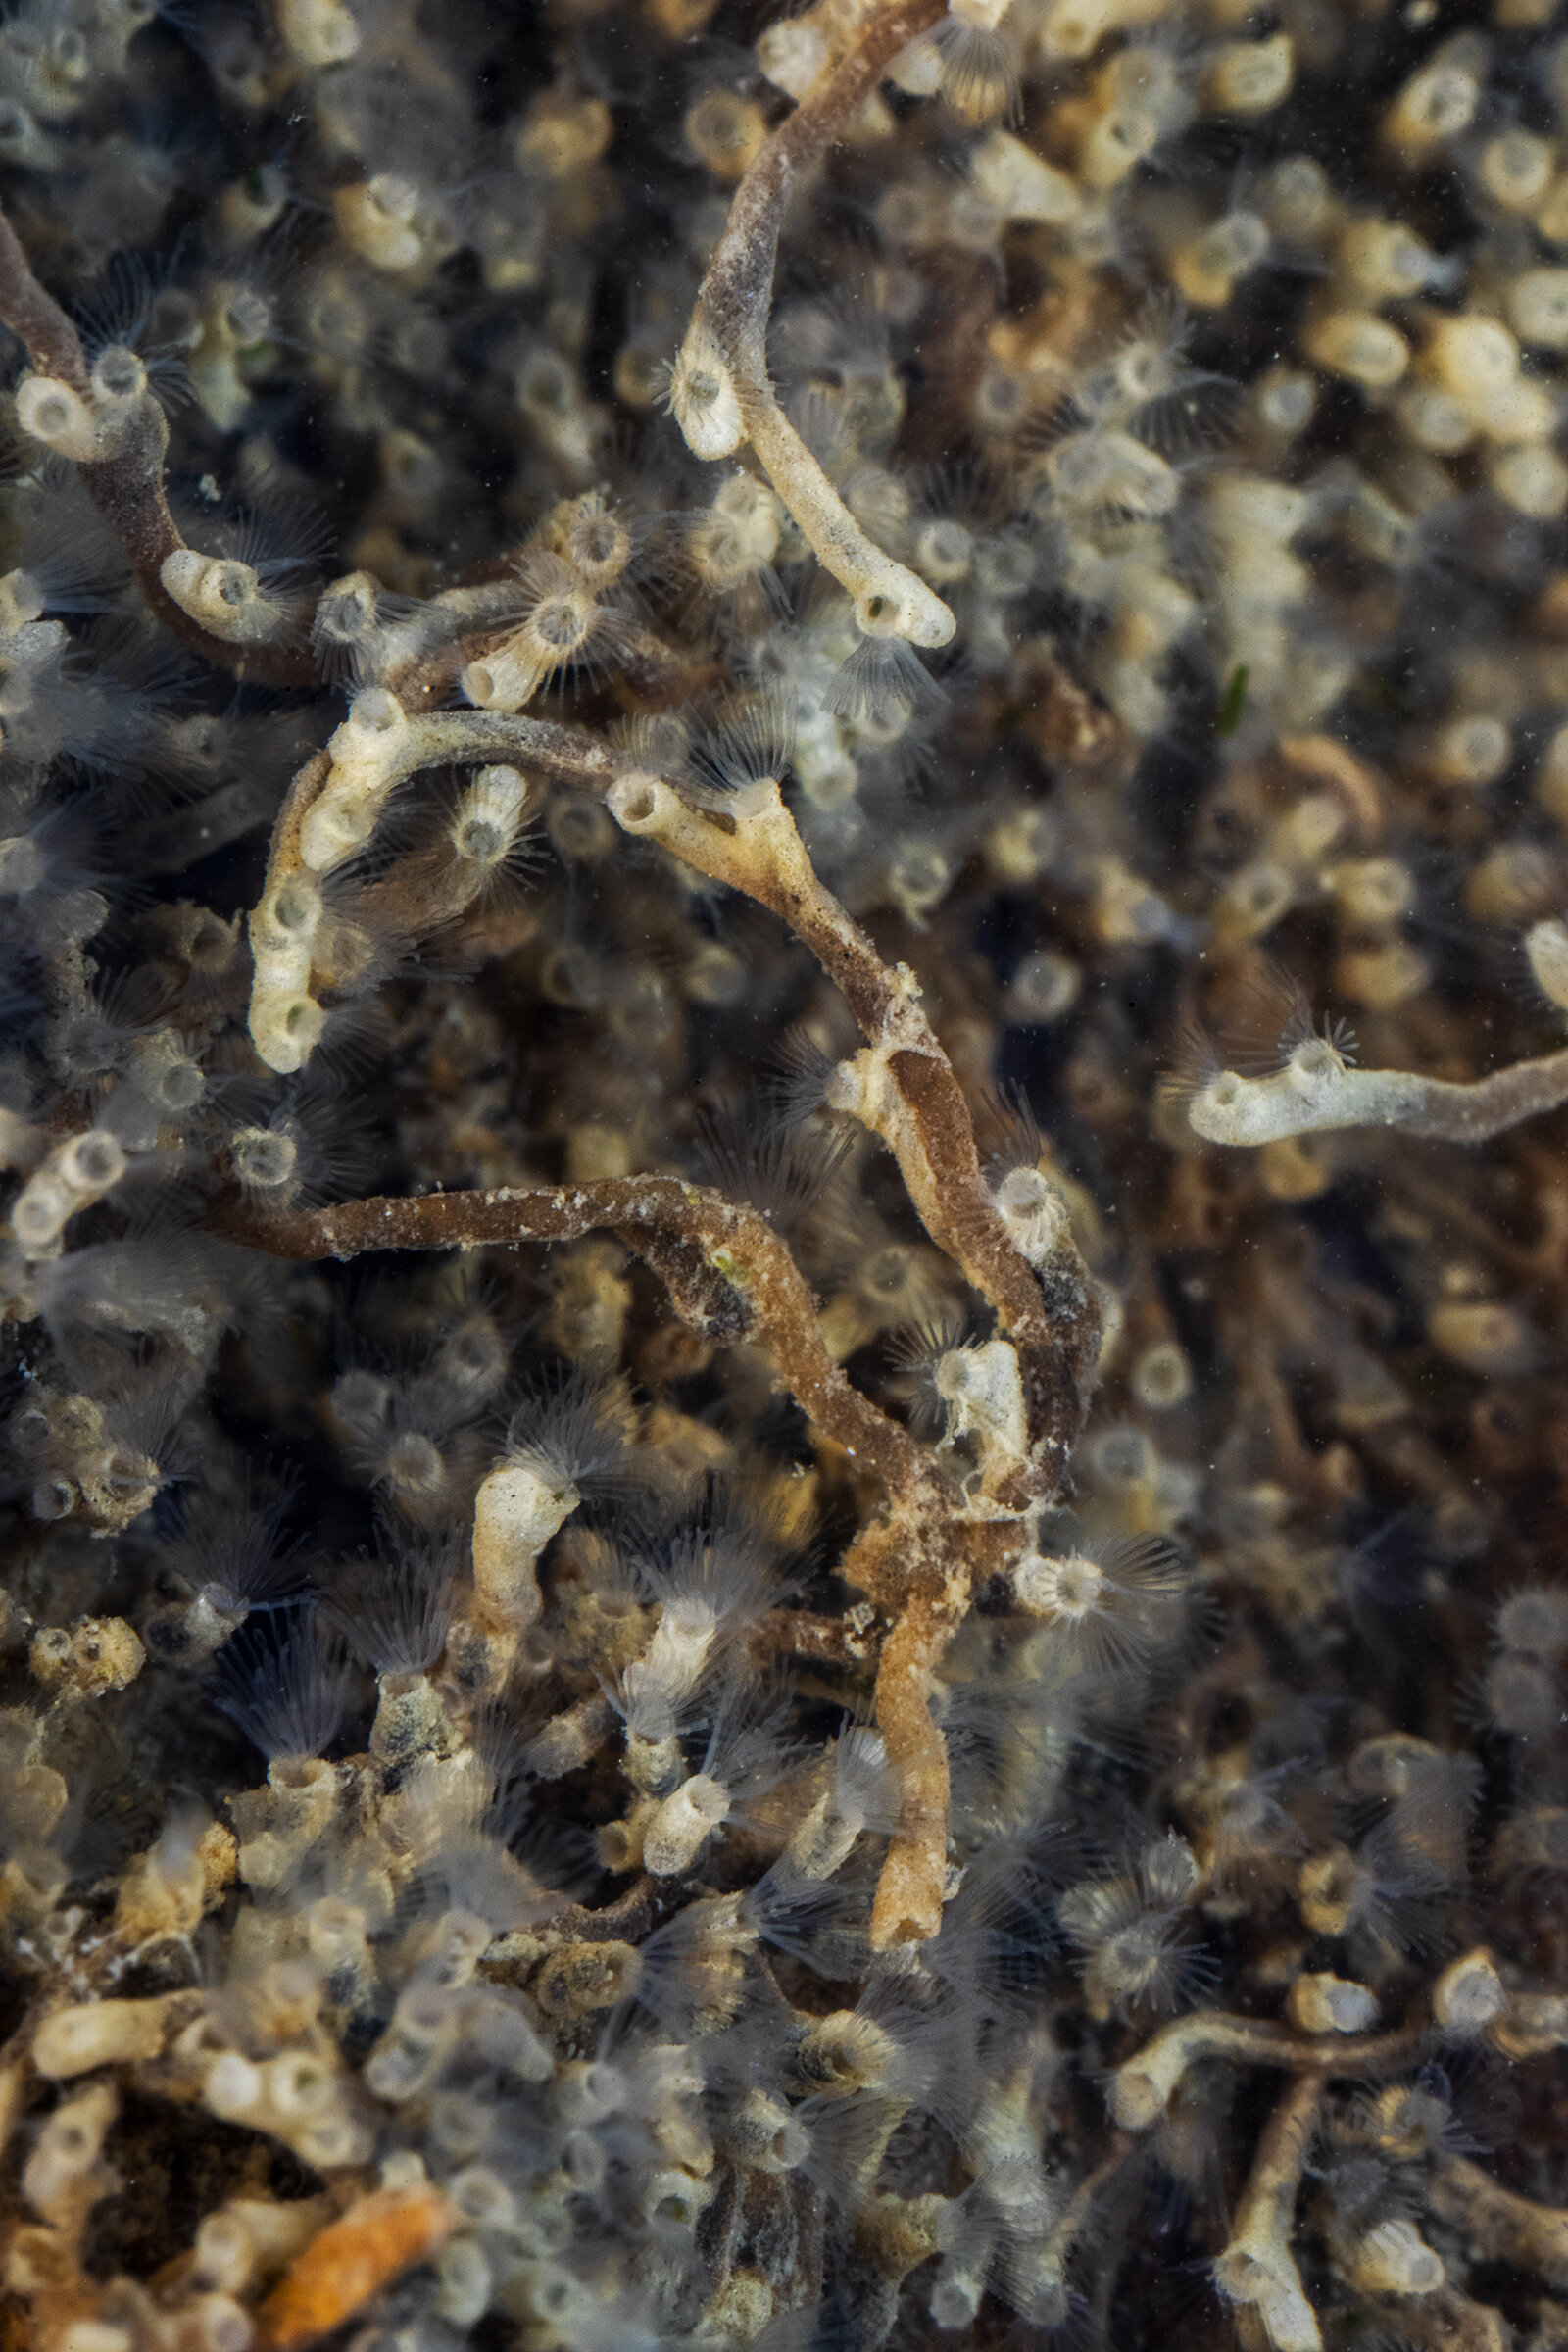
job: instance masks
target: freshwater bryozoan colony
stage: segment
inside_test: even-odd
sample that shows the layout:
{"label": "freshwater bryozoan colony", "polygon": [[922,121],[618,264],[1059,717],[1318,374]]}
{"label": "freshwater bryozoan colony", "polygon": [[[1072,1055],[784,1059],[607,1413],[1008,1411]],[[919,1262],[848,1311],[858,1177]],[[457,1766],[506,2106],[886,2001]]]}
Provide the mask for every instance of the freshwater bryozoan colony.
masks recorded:
{"label": "freshwater bryozoan colony", "polygon": [[1558,2352],[1568,2343],[1568,40],[1548,0],[824,0],[789,17],[738,0],[20,0],[0,24],[0,2341],[19,2352],[664,2352],[671,2347]]}

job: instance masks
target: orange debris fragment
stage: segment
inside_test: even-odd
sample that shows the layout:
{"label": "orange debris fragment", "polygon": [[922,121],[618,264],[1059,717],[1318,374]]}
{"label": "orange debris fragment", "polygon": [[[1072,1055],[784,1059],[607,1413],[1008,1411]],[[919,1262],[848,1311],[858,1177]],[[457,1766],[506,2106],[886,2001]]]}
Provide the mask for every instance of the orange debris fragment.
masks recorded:
{"label": "orange debris fragment", "polygon": [[332,2331],[392,2280],[429,2255],[448,2236],[457,2217],[449,2200],[433,2188],[378,2190],[360,2198],[312,2239],[257,2312],[257,2346],[264,2352],[294,2352]]}

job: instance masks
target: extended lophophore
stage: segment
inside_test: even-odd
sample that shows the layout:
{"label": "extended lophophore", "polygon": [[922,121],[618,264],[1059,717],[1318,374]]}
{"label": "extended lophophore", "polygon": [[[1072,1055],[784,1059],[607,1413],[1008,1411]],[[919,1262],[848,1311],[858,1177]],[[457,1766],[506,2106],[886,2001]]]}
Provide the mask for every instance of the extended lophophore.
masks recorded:
{"label": "extended lophophore", "polygon": [[825,0],[773,22],[745,0],[22,0],[0,23],[0,314],[8,368],[0,542],[0,2341],[16,2352],[617,2352],[1066,2346],[1073,2352],[1563,2352],[1568,2345],[1568,45],[1549,0]]}

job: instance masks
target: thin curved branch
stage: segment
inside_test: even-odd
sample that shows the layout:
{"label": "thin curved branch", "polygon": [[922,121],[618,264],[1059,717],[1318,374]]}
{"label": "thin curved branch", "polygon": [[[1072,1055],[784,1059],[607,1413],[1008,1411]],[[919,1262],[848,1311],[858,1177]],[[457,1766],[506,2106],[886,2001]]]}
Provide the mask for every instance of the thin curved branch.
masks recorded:
{"label": "thin curved branch", "polygon": [[210,1218],[226,1236],[281,1257],[299,1260],[346,1259],[369,1250],[465,1249],[570,1240],[607,1228],[663,1274],[683,1317],[705,1332],[715,1326],[755,1337],[770,1347],[788,1390],[819,1430],[879,1477],[893,1498],[926,1491],[931,1481],[924,1454],[907,1434],[850,1383],[823,1344],[811,1297],[783,1241],[758,1212],[733,1205],[711,1190],[665,1177],[613,1178],[551,1189],[433,1194],[412,1199],[376,1198],[307,1212],[263,1211],[232,1202]]}
{"label": "thin curved branch", "polygon": [[854,48],[771,133],[739,182],[723,233],[709,264],[672,379],[671,406],[696,455],[718,459],[749,439],[764,470],[824,566],[855,598],[859,624],[871,635],[898,635],[926,648],[944,645],[954,635],[954,614],[925,582],[875,545],[856,521],[785,416],[768,378],[765,348],[779,232],[792,194],[869,100],[894,58],[942,17],[946,0],[898,0],[874,19]]}
{"label": "thin curved branch", "polygon": [[[477,711],[434,712],[412,717],[389,757],[377,788],[384,794],[424,768],[449,760],[466,763],[504,759],[547,778],[602,795],[626,768],[623,758],[582,731],[520,715]],[[307,817],[333,779],[332,745],[313,755],[293,775],[273,827],[264,902],[306,863],[300,833]]]}
{"label": "thin curved branch", "polygon": [[875,1691],[876,1718],[889,1757],[901,1775],[902,1798],[899,1826],[884,1862],[873,1904],[869,1940],[877,1950],[928,1937],[940,1930],[946,1879],[950,1772],[944,1734],[931,1718],[928,1696],[930,1678],[968,1604],[967,1579],[941,1600],[920,1593],[908,1596],[883,1642]]}
{"label": "thin curved branch", "polygon": [[1275,2024],[1215,2011],[1200,2011],[1179,2019],[1157,2032],[1140,2051],[1117,2069],[1110,2091],[1113,2120],[1129,2131],[1147,2131],[1162,2115],[1177,2084],[1191,2067],[1211,2058],[1325,2079],[1372,2080],[1415,2066],[1431,2045],[1436,2029],[1430,2016],[1380,2034],[1304,2036]]}
{"label": "thin curved branch", "polygon": [[[251,681],[274,686],[313,685],[316,673],[309,647],[288,635],[237,644],[218,637],[178,605],[163,583],[163,566],[171,556],[190,553],[168,507],[164,470],[169,435],[165,415],[152,395],[144,392],[119,432],[111,455],[76,462],[83,486],[123,549],[143,600],[156,618],[216,666]],[[24,342],[36,373],[67,386],[79,402],[92,405],[92,384],[77,331],[67,314],[38,283],[11,224],[0,212],[0,319]]]}
{"label": "thin curved branch", "polygon": [[698,310],[717,335],[740,355],[749,374],[765,376],[765,340],[779,234],[789,200],[876,91],[893,59],[941,20],[948,0],[898,0],[874,19],[856,45],[787,115],[760,149],[737,185],[724,229],[710,257],[699,291]]}
{"label": "thin curved branch", "polygon": [[79,338],[70,318],[34,278],[24,251],[8,219],[0,211],[0,318],[24,344],[32,365],[40,372],[66,382],[83,399],[87,396],[89,379]]}
{"label": "thin curved branch", "polygon": [[1430,1140],[1478,1145],[1568,1102],[1568,1050],[1526,1060],[1470,1082],[1442,1080],[1407,1071],[1352,1068],[1315,1040],[1275,1074],[1258,1080],[1221,1071],[1192,1099],[1188,1114],[1194,1130],[1207,1141],[1253,1148],[1296,1135],[1359,1127],[1388,1127]]}
{"label": "thin curved branch", "polygon": [[1482,2257],[1537,2272],[1556,2291],[1568,2287],[1568,2209],[1545,2205],[1508,2188],[1461,2156],[1444,2155],[1427,2178],[1424,2196],[1432,2213],[1464,2234],[1469,2248]]}
{"label": "thin curved branch", "polygon": [[1064,1208],[1051,1221],[1045,1244],[1027,1257],[982,1179],[968,1105],[950,1062],[920,1005],[918,985],[906,966],[887,968],[868,938],[817,876],[775,783],[759,783],[734,796],[732,812],[693,808],[664,780],[628,773],[610,791],[610,807],[625,831],[657,842],[709,878],[722,881],[774,911],[814,955],[845,995],[869,1044],[837,1073],[827,1100],[871,1127],[894,1152],[915,1208],[930,1235],[991,1304],[1017,1353],[1027,1402],[1033,1465],[1002,1501],[1020,1510],[1056,1487],[1086,1411],[1101,1337],[1102,1305],[1070,1233]]}
{"label": "thin curved branch", "polygon": [[1252,2170],[1236,2214],[1229,2242],[1213,2267],[1216,2285],[1234,2304],[1253,2308],[1275,2352],[1320,2352],[1321,2332],[1292,2251],[1295,2213],[1302,2176],[1321,2109],[1324,2076],[1315,2072],[1291,2084],[1281,2096],[1259,2139]]}

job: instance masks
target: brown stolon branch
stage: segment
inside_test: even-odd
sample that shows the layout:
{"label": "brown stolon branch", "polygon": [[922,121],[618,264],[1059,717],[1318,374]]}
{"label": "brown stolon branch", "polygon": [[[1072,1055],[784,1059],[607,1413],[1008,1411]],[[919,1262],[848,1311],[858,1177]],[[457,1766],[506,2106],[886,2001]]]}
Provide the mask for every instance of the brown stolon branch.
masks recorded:
{"label": "brown stolon branch", "polygon": [[1020,1511],[1055,1491],[1083,1420],[1101,1338],[1101,1304],[1070,1234],[1065,1207],[1043,1180],[1027,1170],[1015,1209],[1003,1187],[995,1198],[982,1179],[968,1107],[951,1064],[919,1005],[919,989],[906,966],[886,967],[870,941],[817,877],[775,781],[759,782],[734,796],[732,812],[692,808],[665,780],[628,772],[608,791],[608,804],[626,832],[657,841],[707,877],[725,882],[779,914],[842,989],[869,1044],[835,1075],[827,1097],[830,1106],[856,1114],[890,1146],[926,1230],[993,1307],[1017,1353],[1028,1415],[1030,1459],[999,1501]]}
{"label": "brown stolon branch", "polygon": [[897,0],[873,19],[854,47],[767,138],[738,185],[723,234],[711,257],[672,376],[669,404],[695,455],[718,460],[748,441],[822,564],[851,594],[864,634],[933,648],[950,642],[955,626],[953,614],[922,579],[875,546],[856,521],[783,413],[767,375],[765,345],[779,232],[791,195],[872,96],[893,58],[942,17],[945,0]]}
{"label": "brown stolon branch", "polygon": [[271,1254],[298,1260],[347,1259],[369,1250],[466,1249],[575,1240],[607,1227],[664,1278],[683,1320],[710,1337],[755,1336],[772,1348],[782,1379],[817,1428],[877,1475],[893,1499],[934,1484],[924,1454],[903,1429],[853,1387],[824,1346],[809,1293],[784,1243],[757,1211],[733,1205],[712,1190],[666,1178],[637,1176],[529,1191],[511,1189],[366,1200],[307,1212],[253,1209],[233,1203],[213,1214],[222,1232]]}
{"label": "brown stolon branch", "polygon": [[1390,2032],[1373,2035],[1306,2036],[1275,2024],[1215,2011],[1196,2011],[1158,2031],[1141,2050],[1118,2069],[1111,2083],[1111,2114],[1126,2131],[1146,2131],[1165,2113],[1171,2094],[1192,2066],[1213,2059],[1328,2079],[1373,2080],[1416,2066],[1434,2042],[1434,2025],[1428,2016]]}
{"label": "brown stolon branch", "polygon": [[1275,2352],[1321,2352],[1321,2336],[1315,2314],[1305,2294],[1291,2246],[1296,2204],[1322,2099],[1323,2078],[1310,2074],[1287,2087],[1262,2132],[1250,2176],[1234,2220],[1231,2239],[1213,2267],[1216,2284],[1232,2303],[1253,2312]]}
{"label": "brown stolon branch", "polygon": [[[253,682],[277,686],[314,684],[316,672],[310,650],[300,634],[300,614],[258,596],[255,575],[246,564],[216,564],[198,556],[185,544],[167,503],[164,468],[169,437],[165,414],[146,385],[145,371],[130,351],[104,353],[90,372],[74,323],[33,275],[24,251],[8,220],[0,213],[0,319],[24,343],[34,372],[19,394],[19,419],[32,436],[75,463],[84,486],[125,553],[143,599],[153,615],[215,665]],[[200,579],[220,617],[230,606],[243,637],[218,633],[172,594],[164,572],[172,557]]]}
{"label": "brown stolon branch", "polygon": [[1538,2274],[1556,2292],[1568,2288],[1568,2209],[1544,2205],[1503,2186],[1466,2159],[1451,2155],[1440,2159],[1427,2180],[1424,2196],[1431,2211],[1463,2234],[1470,2252],[1482,2259],[1503,2262]]}

